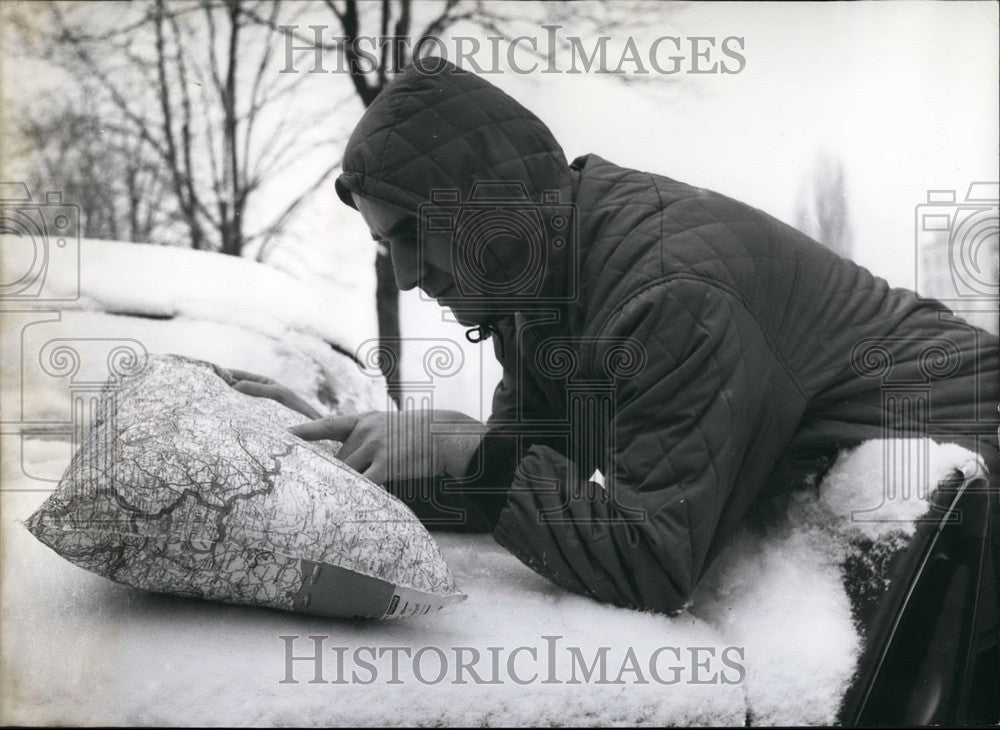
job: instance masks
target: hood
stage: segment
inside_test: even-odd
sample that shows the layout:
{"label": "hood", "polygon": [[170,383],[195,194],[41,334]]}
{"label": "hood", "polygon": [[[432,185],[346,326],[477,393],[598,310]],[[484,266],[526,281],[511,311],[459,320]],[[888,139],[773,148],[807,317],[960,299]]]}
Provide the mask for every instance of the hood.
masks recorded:
{"label": "hood", "polygon": [[572,201],[575,178],[561,148],[548,128],[531,112],[493,84],[442,59],[430,57],[417,61],[389,83],[366,111],[349,139],[336,189],[343,201],[356,208],[354,195],[381,200],[413,212],[424,246],[450,245],[454,275],[461,303],[476,310],[475,321],[495,321],[513,311],[549,306],[572,295],[569,273],[574,265],[575,245],[564,245],[576,237],[577,216]]}
{"label": "hood", "polygon": [[491,83],[440,58],[419,59],[391,81],[366,111],[349,139],[336,189],[342,200],[355,208],[351,193],[378,198],[415,211],[420,204],[430,202],[433,190],[458,190],[465,200],[471,194],[473,182],[498,180],[524,184],[529,200],[539,201],[545,191],[561,190],[563,203],[569,200],[572,178],[565,154],[547,127],[531,112]]}

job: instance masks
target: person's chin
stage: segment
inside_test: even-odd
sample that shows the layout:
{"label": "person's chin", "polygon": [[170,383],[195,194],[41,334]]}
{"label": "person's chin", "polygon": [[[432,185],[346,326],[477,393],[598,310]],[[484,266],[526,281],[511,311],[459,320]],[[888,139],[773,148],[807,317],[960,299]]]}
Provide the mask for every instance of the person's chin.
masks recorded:
{"label": "person's chin", "polygon": [[485,319],[484,314],[481,310],[475,313],[467,311],[460,305],[453,301],[446,299],[439,299],[438,302],[441,306],[449,309],[457,321],[462,325],[468,327],[475,327],[484,324]]}
{"label": "person's chin", "polygon": [[482,324],[479,317],[466,313],[459,309],[446,305],[449,308],[456,320],[462,325],[468,327],[474,327]]}

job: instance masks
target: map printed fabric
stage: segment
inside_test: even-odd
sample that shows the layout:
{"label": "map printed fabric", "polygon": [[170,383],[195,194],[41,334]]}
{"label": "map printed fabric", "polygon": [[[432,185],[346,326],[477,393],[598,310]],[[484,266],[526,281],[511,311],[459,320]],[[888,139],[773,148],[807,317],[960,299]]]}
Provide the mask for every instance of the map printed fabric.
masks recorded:
{"label": "map printed fabric", "polygon": [[152,591],[340,617],[391,618],[429,612],[463,599],[433,538],[405,505],[334,458],[333,442],[305,442],[286,430],[305,418],[273,401],[250,397],[232,389],[230,372],[209,363],[171,355],[150,357],[139,370],[105,386],[95,422],[54,492],[25,524],[36,537],[72,563],[123,584]]}

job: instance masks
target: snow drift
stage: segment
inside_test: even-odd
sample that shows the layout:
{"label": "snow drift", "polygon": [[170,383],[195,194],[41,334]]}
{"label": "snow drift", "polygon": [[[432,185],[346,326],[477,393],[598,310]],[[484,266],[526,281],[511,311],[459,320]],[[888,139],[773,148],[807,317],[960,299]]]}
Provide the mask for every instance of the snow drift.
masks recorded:
{"label": "snow drift", "polygon": [[374,334],[363,331],[364,319],[355,316],[341,289],[295,279],[287,273],[238,257],[171,247],[89,240],[78,242],[79,253],[68,260],[40,257],[41,247],[8,235],[2,238],[2,281],[37,280],[37,285],[16,301],[18,309],[33,310],[35,315],[5,313],[0,365],[9,376],[3,384],[7,399],[20,399],[25,410],[19,420],[41,424],[67,420],[66,373],[53,377],[45,361],[45,344],[57,339],[80,351],[96,342],[121,342],[148,353],[175,353],[273,377],[301,395],[321,412],[383,410],[388,407],[383,378],[371,363],[356,359],[358,348]]}

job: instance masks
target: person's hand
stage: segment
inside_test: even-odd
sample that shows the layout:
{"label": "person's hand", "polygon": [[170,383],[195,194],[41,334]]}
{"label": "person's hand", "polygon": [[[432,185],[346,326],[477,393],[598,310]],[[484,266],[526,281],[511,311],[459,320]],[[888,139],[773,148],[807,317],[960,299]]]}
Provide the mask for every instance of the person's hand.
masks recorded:
{"label": "person's hand", "polygon": [[455,477],[465,477],[471,458],[488,428],[484,423],[456,411],[428,410],[413,410],[398,412],[375,412],[327,417],[292,427],[290,431],[295,435],[309,441],[327,439],[344,442],[336,457],[375,483],[444,475]]}
{"label": "person's hand", "polygon": [[293,410],[311,419],[319,419],[322,414],[314,408],[303,398],[288,388],[268,377],[245,371],[233,369],[227,369],[237,381],[231,385],[234,389],[242,393],[256,397],[263,397],[272,399]]}

